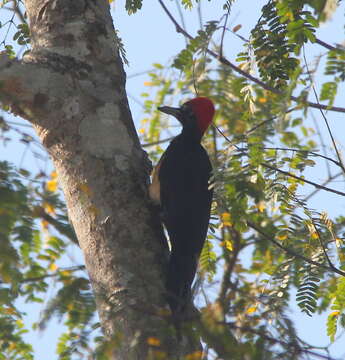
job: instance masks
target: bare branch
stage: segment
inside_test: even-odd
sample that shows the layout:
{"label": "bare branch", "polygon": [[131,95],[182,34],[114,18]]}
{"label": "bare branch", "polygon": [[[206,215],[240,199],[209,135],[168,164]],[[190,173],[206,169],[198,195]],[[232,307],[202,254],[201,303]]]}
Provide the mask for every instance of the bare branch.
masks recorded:
{"label": "bare branch", "polygon": [[[332,176],[331,176],[325,181],[320,185],[325,186],[332,181],[342,175],[343,175],[343,172],[341,172],[336,174]],[[320,189],[316,189],[313,191],[308,195],[304,198],[304,201],[306,201],[308,200],[316,194]]]}
{"label": "bare branch", "polygon": [[328,49],[329,50],[335,51],[340,50],[345,51],[345,49],[337,47],[335,47],[317,38],[316,37],[316,41],[315,42],[320,45]]}
{"label": "bare branch", "polygon": [[164,139],[156,141],[157,142],[146,143],[141,145],[143,148],[157,145],[165,143],[172,140],[175,137],[170,137],[165,139]]}
{"label": "bare branch", "polygon": [[[327,156],[326,146],[318,123],[313,113],[313,111],[311,111],[311,115],[316,131],[317,134],[320,140],[320,142],[321,148],[324,154],[324,156]],[[328,177],[331,177],[331,172],[330,165],[326,160],[326,164],[328,175]]]}
{"label": "bare branch", "polygon": [[[331,130],[327,119],[322,109],[320,108],[319,107],[320,112],[325,123],[329,134],[340,165],[345,175],[345,168],[343,163],[337,146]],[[319,105],[319,99],[312,78],[306,58],[305,52],[305,48],[303,45],[303,56],[305,64],[307,69],[309,80],[311,84],[314,95],[317,102]]]}
{"label": "bare branch", "polygon": [[221,39],[220,48],[220,57],[224,56],[223,55],[223,46],[225,34],[227,24],[231,8],[229,5],[226,15],[225,13],[225,18],[223,28]]}

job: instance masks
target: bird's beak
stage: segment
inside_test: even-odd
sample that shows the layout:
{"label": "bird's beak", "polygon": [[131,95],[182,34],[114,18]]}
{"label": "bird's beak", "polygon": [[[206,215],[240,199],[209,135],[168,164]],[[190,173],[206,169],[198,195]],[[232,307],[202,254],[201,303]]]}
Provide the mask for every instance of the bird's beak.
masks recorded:
{"label": "bird's beak", "polygon": [[180,108],[171,107],[167,106],[161,106],[163,107],[158,107],[158,110],[169,115],[173,115],[175,118],[181,122],[182,115],[181,110]]}

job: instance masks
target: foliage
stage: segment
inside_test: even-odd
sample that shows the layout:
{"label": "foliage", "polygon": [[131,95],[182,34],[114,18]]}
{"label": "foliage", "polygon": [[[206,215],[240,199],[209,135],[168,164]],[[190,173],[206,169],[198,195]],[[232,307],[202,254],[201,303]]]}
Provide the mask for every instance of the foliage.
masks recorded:
{"label": "foliage", "polygon": [[213,34],[217,29],[218,22],[214,21],[211,21],[206,24],[205,30],[199,30],[197,35],[194,39],[190,41],[187,47],[178,54],[174,61],[173,66],[178,69],[183,71],[187,68],[192,68],[195,66],[193,62],[193,56],[204,53],[209,44],[209,42]]}
{"label": "foliage", "polygon": [[[200,289],[197,303],[201,313],[199,329],[210,352],[208,358],[212,359],[212,350],[220,358],[257,359],[303,359],[313,351],[319,351],[299,338],[289,311],[291,304],[296,303],[304,315],[327,314],[327,334],[333,342],[345,326],[345,241],[345,217],[328,215],[322,208],[313,209],[309,201],[323,193],[329,196],[330,212],[333,196],[344,196],[342,187],[328,183],[344,173],[344,167],[331,142],[326,146],[325,134],[310,122],[308,96],[312,92],[311,75],[319,75],[320,71],[309,74],[303,54],[303,47],[316,46],[318,25],[332,14],[328,1],[272,0],[267,2],[233,66],[225,62],[216,62],[208,50],[220,54],[220,40],[228,29],[218,20],[208,21],[167,66],[156,63],[148,74],[147,91],[143,93],[144,113],[139,129],[140,137],[153,162],[157,162],[167,142],[177,132],[171,129],[172,120],[156,111],[157,105],[182,102],[196,95],[211,97],[218,107],[215,122],[221,132],[211,127],[203,140],[215,166],[212,181],[215,193],[210,231],[200,258],[198,285]],[[33,349],[24,340],[26,315],[19,303],[42,303],[43,312],[34,327],[44,332],[52,318],[63,322],[64,333],[58,338],[57,351],[60,359],[90,358],[105,359],[110,348],[99,333],[92,292],[81,261],[70,262],[67,255],[69,250],[78,251],[77,240],[66,215],[55,172],[32,173],[22,168],[17,169],[5,162],[0,162],[0,238],[2,253],[0,261],[0,359],[33,359]],[[345,80],[345,61],[343,48],[324,49],[326,62],[322,71],[327,77],[320,90],[320,99],[332,107]],[[19,133],[21,143],[32,144],[35,140],[25,132],[21,132],[6,118],[0,118],[1,138],[5,144],[11,141],[12,131]],[[27,24],[17,25],[13,21],[1,26],[16,27],[12,38],[22,46],[30,42]],[[126,9],[131,15],[142,8],[143,0],[126,0]],[[122,57],[126,63],[126,54],[120,36],[115,34]],[[13,47],[5,37],[2,44],[11,56],[15,56]],[[221,8],[228,14],[234,1],[222,1]],[[198,1],[180,1],[184,8],[191,9]],[[250,81],[249,76],[258,77],[261,83]],[[50,288],[52,293],[47,302],[44,296]],[[235,69],[242,71],[247,77],[239,76]]]}
{"label": "foliage", "polygon": [[309,11],[303,10],[303,3],[297,3],[293,1],[283,1],[281,2],[271,1],[263,7],[261,16],[256,26],[252,31],[250,44],[254,49],[255,59],[261,75],[264,80],[275,86],[279,87],[286,85],[286,81],[290,79],[292,75],[300,61],[292,55],[298,55],[303,44],[309,41],[315,42],[315,28],[318,27],[318,22]]}
{"label": "foliage", "polygon": [[126,4],[125,5],[126,9],[130,15],[136,12],[141,9],[143,2],[143,0],[126,0]]}
{"label": "foliage", "polygon": [[[69,225],[65,216],[66,210],[57,193],[42,191],[34,187],[30,172],[21,168],[18,172],[6,162],[0,162],[0,196],[1,200],[0,235],[2,254],[0,269],[0,303],[1,311],[0,322],[1,354],[8,359],[33,359],[31,345],[25,343],[23,336],[28,331],[25,326],[26,313],[17,308],[18,298],[28,303],[44,303],[43,296],[49,288],[49,278],[53,278],[56,287],[60,289],[47,304],[38,326],[43,330],[48,321],[54,316],[63,319],[69,335],[62,335],[59,344],[59,352],[64,346],[74,353],[88,347],[89,338],[92,333],[95,309],[93,296],[89,289],[89,280],[80,274],[85,269],[82,265],[59,267],[59,261],[67,251],[66,235],[70,236],[70,241],[75,242],[74,234]],[[51,221],[56,230],[61,231],[65,236],[56,235],[48,221]],[[39,225],[34,218],[42,218],[41,226],[42,230],[38,231]],[[47,181],[48,187],[53,187],[55,175],[53,174],[53,180]],[[37,178],[43,178],[41,173]],[[72,332],[76,338],[71,338]]]}
{"label": "foliage", "polygon": [[[261,353],[249,358],[281,358],[283,351],[285,357],[291,347],[297,351],[290,354],[293,359],[301,358],[308,347],[297,335],[291,320],[285,313],[291,301],[295,301],[303,312],[310,316],[317,312],[323,312],[332,307],[328,322],[328,335],[334,339],[343,312],[335,302],[334,282],[342,281],[344,273],[333,272],[330,263],[336,269],[344,269],[343,241],[341,237],[344,226],[342,218],[331,220],[322,209],[313,210],[308,203],[308,186],[304,180],[313,180],[310,176],[313,167],[322,168],[321,161],[326,161],[333,171],[342,170],[337,157],[330,160],[319,153],[313,130],[308,123],[306,96],[311,89],[310,74],[305,74],[302,47],[308,43],[315,43],[315,36],[324,6],[313,6],[313,13],[304,7],[308,2],[292,1],[269,1],[264,7],[260,18],[238,58],[240,68],[253,76],[256,67],[267,85],[280,91],[278,95],[237,76],[226,64],[215,65],[207,51],[221,27],[214,22],[210,31],[209,22],[174,59],[173,66],[183,72],[177,80],[173,71],[168,72],[160,67],[155,74],[149,74],[154,81],[150,82],[151,95],[159,93],[163,103],[176,102],[177,94],[182,94],[180,103],[195,94],[211,97],[217,105],[217,125],[222,128],[223,136],[211,128],[204,142],[212,156],[215,166],[213,177],[216,204],[210,233],[200,258],[200,273],[205,285],[217,292],[221,306],[222,316],[252,343],[260,344]],[[329,50],[325,73],[332,78],[321,90],[321,99],[333,104],[342,78],[343,52],[339,50]],[[267,339],[288,338],[292,343],[275,342],[277,352],[272,352],[272,343],[265,349]],[[159,120],[161,129],[169,125],[149,108],[156,125]],[[290,96],[294,93],[301,94],[297,108],[292,106]],[[150,131],[143,129],[142,138],[149,142]],[[159,147],[154,144],[148,149],[154,155]],[[217,343],[208,339],[208,345],[217,349]],[[254,351],[247,348],[239,357]],[[296,291],[295,300],[290,297]],[[155,137],[153,143],[160,139]],[[221,284],[217,285],[221,276]]]}

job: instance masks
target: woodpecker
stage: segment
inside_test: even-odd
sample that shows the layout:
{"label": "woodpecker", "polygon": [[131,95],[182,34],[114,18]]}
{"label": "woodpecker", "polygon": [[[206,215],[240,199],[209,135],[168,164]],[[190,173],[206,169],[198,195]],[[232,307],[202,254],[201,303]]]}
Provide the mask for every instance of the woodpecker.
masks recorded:
{"label": "woodpecker", "polygon": [[206,238],[209,222],[213,191],[209,187],[209,181],[212,170],[211,162],[206,151],[200,143],[203,135],[212,121],[215,110],[212,101],[205,97],[197,97],[185,103],[179,108],[164,106],[157,108],[162,112],[174,116],[182,125],[182,132],[174,138],[160,159],[152,174],[152,182],[149,189],[151,199],[160,205],[162,220],[167,230],[171,247],[166,284],[167,294],[167,299],[173,315],[183,314],[191,300],[191,287],[197,268],[198,260]]}

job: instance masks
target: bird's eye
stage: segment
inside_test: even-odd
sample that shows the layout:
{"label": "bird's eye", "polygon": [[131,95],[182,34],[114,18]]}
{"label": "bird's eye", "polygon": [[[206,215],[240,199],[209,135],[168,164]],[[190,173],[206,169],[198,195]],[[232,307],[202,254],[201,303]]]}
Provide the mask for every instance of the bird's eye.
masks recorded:
{"label": "bird's eye", "polygon": [[189,117],[193,115],[193,111],[192,111],[191,107],[186,104],[184,104],[181,106],[181,110],[183,114],[187,117]]}

